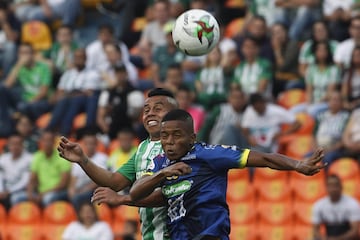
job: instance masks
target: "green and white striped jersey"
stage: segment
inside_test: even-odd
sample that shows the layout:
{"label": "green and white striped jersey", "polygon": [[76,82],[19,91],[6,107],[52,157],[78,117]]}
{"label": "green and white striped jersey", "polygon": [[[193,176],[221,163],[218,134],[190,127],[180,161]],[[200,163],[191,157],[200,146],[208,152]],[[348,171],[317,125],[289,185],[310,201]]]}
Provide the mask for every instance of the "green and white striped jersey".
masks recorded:
{"label": "green and white striped jersey", "polygon": [[[160,141],[150,141],[150,138],[141,142],[137,150],[134,155],[130,158],[128,162],[118,169],[118,172],[133,182],[143,176],[154,157],[162,153],[163,152],[162,147]],[[139,208],[141,223],[141,231],[143,240],[170,240],[166,227],[167,211],[166,207],[162,207],[160,208]]]}

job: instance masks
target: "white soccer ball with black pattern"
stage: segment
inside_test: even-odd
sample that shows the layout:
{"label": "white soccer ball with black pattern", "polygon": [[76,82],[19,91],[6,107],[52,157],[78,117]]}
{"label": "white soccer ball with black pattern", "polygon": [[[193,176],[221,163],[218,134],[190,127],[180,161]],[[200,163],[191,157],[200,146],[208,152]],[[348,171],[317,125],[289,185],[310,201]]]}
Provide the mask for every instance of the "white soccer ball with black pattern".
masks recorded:
{"label": "white soccer ball with black pattern", "polygon": [[197,9],[193,9],[185,12],[178,17],[175,22],[172,32],[172,37],[175,45],[183,52],[188,55],[193,56],[199,56],[204,55],[210,52],[217,44],[219,40],[220,36],[220,31],[218,23],[214,16],[208,12],[204,10]]}

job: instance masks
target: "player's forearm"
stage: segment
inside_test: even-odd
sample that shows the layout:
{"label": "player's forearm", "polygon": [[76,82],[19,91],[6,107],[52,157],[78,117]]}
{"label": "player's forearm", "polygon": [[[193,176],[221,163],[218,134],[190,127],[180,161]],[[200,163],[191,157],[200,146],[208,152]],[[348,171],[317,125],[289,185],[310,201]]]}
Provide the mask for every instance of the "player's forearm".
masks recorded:
{"label": "player's forearm", "polygon": [[267,167],[278,170],[297,170],[301,162],[290,158],[284,155],[273,153],[263,153],[255,151],[250,151],[249,157],[248,158],[247,167]]}
{"label": "player's forearm", "polygon": [[135,182],[132,187],[130,191],[130,195],[131,199],[135,202],[137,202],[142,199],[143,199],[151,194],[161,182],[163,182],[165,178],[165,175],[160,171],[151,176],[144,176]]}
{"label": "player's forearm", "polygon": [[142,199],[137,201],[133,201],[130,195],[126,195],[122,197],[125,197],[120,201],[123,201],[122,205],[134,206],[139,207],[146,207],[150,208],[157,207],[161,207],[166,205],[166,202],[164,198],[160,189],[154,191],[148,196]]}

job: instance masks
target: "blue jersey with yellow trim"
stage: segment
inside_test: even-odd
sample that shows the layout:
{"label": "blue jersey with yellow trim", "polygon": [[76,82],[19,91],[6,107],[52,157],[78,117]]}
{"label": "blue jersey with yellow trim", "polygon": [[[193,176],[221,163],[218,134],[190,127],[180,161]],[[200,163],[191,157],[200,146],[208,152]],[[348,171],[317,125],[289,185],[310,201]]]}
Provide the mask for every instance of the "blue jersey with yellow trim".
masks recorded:
{"label": "blue jersey with yellow trim", "polygon": [[[180,160],[189,165],[193,169],[190,174],[183,176],[175,176],[167,178],[162,185],[162,192],[167,199],[168,207],[168,222],[170,234],[172,240],[188,240],[192,239],[196,240],[201,239],[205,236],[215,236],[223,240],[229,240],[230,224],[228,206],[226,202],[227,176],[228,170],[234,168],[241,168],[245,167],[249,153],[248,149],[241,150],[234,146],[209,145],[202,143],[196,143],[193,149],[189,152]],[[177,162],[171,161],[163,154],[156,157],[148,170],[149,172],[156,172]]]}

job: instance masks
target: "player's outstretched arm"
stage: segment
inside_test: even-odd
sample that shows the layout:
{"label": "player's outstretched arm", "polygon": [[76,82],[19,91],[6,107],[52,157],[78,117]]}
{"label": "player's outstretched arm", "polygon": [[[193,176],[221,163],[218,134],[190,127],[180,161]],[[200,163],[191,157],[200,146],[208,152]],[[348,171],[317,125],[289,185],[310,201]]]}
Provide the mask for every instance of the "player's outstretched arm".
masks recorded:
{"label": "player's outstretched arm", "polygon": [[125,205],[141,207],[158,207],[165,206],[166,202],[162,193],[160,189],[153,192],[147,197],[136,202],[132,201],[130,195],[120,195],[116,192],[108,188],[102,187],[100,187],[95,190],[93,195],[91,199],[91,202],[98,204],[100,204],[104,203],[113,206]]}
{"label": "player's outstretched arm", "polygon": [[137,202],[142,199],[148,196],[158,187],[165,181],[167,177],[178,176],[186,175],[191,172],[190,166],[182,162],[178,162],[155,173],[150,175],[145,175],[134,183],[130,191],[130,196],[132,201]]}
{"label": "player's outstretched arm", "polygon": [[85,154],[79,144],[69,141],[66,137],[61,137],[59,145],[57,149],[61,157],[71,162],[79,164],[89,177],[97,184],[105,187],[109,187],[115,191],[119,191],[130,185],[132,183],[128,179],[119,173],[109,171],[98,166],[91,161],[89,159]]}
{"label": "player's outstretched arm", "polygon": [[318,148],[310,158],[300,161],[295,160],[288,157],[284,155],[273,153],[263,153],[255,151],[250,151],[246,167],[267,167],[278,170],[294,170],[305,175],[313,175],[317,173],[327,165],[322,162],[324,155],[323,150]]}

